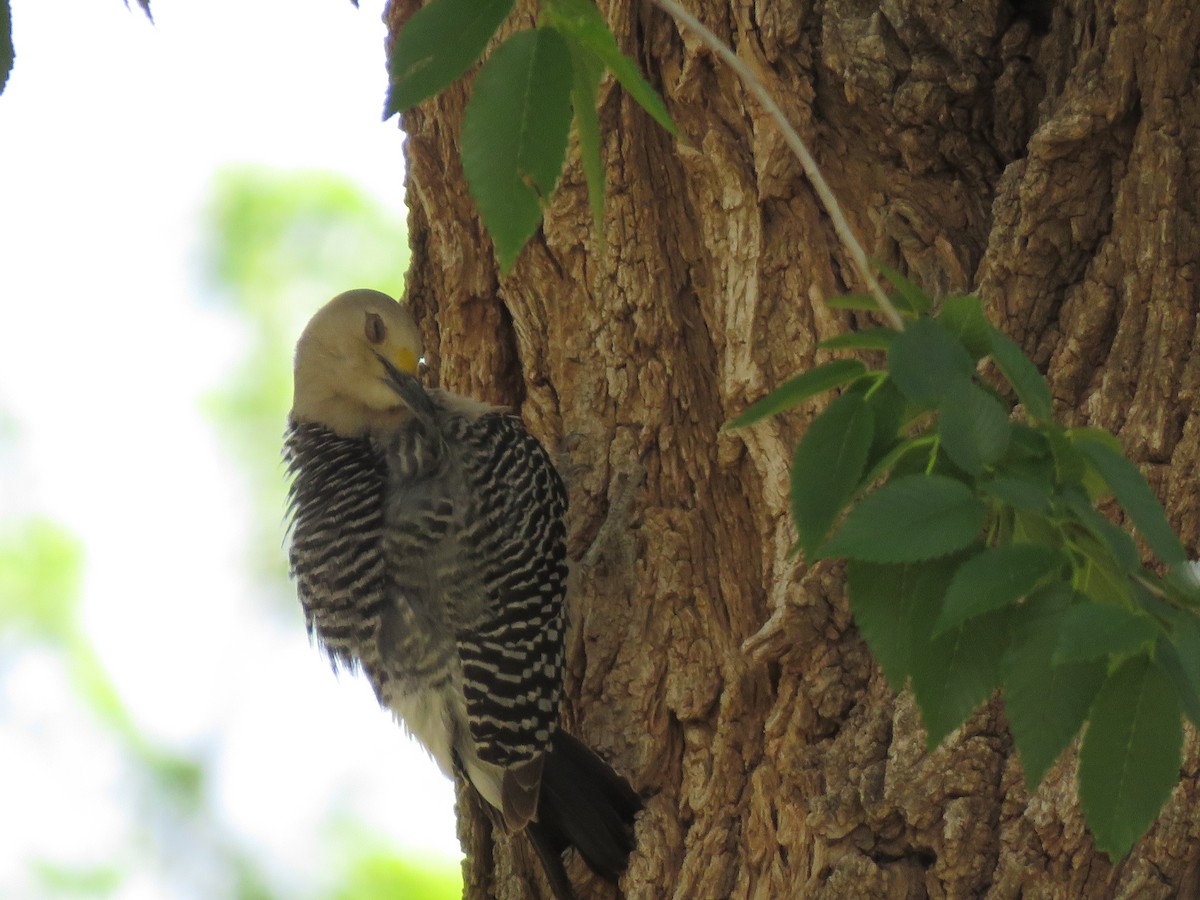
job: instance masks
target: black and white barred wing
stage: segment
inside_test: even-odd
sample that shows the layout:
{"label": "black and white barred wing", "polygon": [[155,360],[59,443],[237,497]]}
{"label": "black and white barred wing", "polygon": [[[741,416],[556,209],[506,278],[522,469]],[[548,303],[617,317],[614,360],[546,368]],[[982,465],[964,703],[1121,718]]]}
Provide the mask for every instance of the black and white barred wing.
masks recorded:
{"label": "black and white barred wing", "polygon": [[292,481],[289,496],[289,561],[310,634],[316,637],[335,667],[353,668],[363,662],[363,649],[373,638],[374,625],[389,601],[381,539],[384,527],[383,496],[386,473],[384,461],[367,440],[341,437],[321,425],[291,422],[287,431],[284,456]]}
{"label": "black and white barred wing", "polygon": [[563,604],[567,577],[565,541],[566,492],[547,452],[516,417],[494,411],[474,418],[456,419],[451,444],[461,449],[462,471],[478,506],[461,534],[463,551],[478,560],[486,601],[475,622],[463,622],[458,631],[458,650],[463,670],[470,730],[481,760],[506,767],[533,759],[548,749],[558,716],[562,676],[564,632]]}

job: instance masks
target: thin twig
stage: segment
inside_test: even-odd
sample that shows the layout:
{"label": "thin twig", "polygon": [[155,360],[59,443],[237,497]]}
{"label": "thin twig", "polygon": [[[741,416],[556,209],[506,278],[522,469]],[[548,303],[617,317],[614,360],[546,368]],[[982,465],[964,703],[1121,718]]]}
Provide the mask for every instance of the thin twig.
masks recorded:
{"label": "thin twig", "polygon": [[706,44],[726,61],[758,99],[770,117],[780,129],[786,142],[799,160],[809,181],[828,213],[839,237],[871,293],[876,299],[883,314],[893,329],[903,330],[903,321],[895,307],[881,287],[872,270],[864,249],[854,234],[837,200],[805,144],[756,74],[743,62],[731,48],[673,0],[652,0],[655,4],[689,28]]}

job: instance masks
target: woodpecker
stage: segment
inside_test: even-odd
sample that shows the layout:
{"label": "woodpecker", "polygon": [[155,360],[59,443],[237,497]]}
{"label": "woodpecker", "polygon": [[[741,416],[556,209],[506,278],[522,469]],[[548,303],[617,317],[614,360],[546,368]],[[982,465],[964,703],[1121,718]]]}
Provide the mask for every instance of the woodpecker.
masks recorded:
{"label": "woodpecker", "polygon": [[406,307],[376,290],[352,290],[332,299],[314,315],[299,338],[294,359],[294,397],[283,450],[290,477],[289,562],[309,631],[336,669],[362,670],[379,700],[428,751],[447,775],[464,779],[481,795],[498,827],[528,833],[559,900],[574,897],[561,855],[573,845],[597,874],[616,882],[633,851],[633,820],[642,803],[627,781],[558,724],[563,667],[566,491],[548,453],[513,414],[462,396],[422,386],[417,376],[422,349],[419,333]]}

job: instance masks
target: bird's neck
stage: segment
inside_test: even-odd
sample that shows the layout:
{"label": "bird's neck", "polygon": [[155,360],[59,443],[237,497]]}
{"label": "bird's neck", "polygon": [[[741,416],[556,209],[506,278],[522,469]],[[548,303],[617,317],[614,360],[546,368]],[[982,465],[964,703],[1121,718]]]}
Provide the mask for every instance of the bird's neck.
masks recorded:
{"label": "bird's neck", "polygon": [[322,425],[342,437],[357,438],[384,434],[394,431],[408,421],[412,414],[403,403],[387,409],[376,409],[330,392],[316,396],[296,397],[292,411],[293,421],[306,422]]}

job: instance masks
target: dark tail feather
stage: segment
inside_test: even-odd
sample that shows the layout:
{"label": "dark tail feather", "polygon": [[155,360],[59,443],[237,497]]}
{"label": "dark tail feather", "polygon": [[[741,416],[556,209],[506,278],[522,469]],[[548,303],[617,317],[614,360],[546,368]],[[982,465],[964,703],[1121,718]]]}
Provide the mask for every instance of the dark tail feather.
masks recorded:
{"label": "dark tail feather", "polygon": [[591,869],[610,881],[616,882],[625,869],[634,846],[634,816],[642,807],[641,801],[628,782],[582,743],[561,729],[553,734],[551,751],[546,757],[539,796],[537,820],[529,825],[530,836],[553,885],[555,881],[554,865],[562,873],[561,854],[570,846],[575,846]]}
{"label": "dark tail feather", "polygon": [[526,830],[541,861],[545,875],[557,900],[576,900],[576,896],[567,876],[561,855],[563,849],[549,832],[535,820],[527,824]]}

